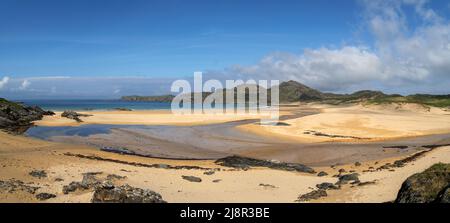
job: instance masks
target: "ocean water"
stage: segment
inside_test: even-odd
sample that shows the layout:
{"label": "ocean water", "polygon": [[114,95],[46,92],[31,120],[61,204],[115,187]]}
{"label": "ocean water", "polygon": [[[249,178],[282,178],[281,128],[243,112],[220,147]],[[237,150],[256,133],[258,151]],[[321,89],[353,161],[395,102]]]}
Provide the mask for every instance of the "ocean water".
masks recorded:
{"label": "ocean water", "polygon": [[85,110],[112,110],[118,108],[126,108],[134,110],[150,110],[171,109],[171,102],[137,102],[133,101],[111,100],[20,100],[27,105],[34,106],[38,106],[46,110],[58,111],[71,110],[76,110],[80,111]]}

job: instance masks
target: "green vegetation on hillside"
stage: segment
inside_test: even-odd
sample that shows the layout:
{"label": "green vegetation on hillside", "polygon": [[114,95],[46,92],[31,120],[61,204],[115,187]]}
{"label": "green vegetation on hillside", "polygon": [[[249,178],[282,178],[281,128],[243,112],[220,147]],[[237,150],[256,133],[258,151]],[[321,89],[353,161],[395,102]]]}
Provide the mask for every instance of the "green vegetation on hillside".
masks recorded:
{"label": "green vegetation on hillside", "polygon": [[[415,103],[429,106],[440,107],[450,107],[450,95],[437,95],[419,94],[404,96],[397,94],[388,95],[380,91],[363,90],[355,92],[351,94],[341,94],[325,93],[292,80],[290,81],[284,82],[279,85],[279,100],[281,103],[304,102],[318,102],[337,105],[342,104],[362,103],[377,104],[404,103]],[[141,101],[164,102],[171,102],[174,97],[173,95],[164,95],[160,96],[126,96],[122,97],[122,100],[131,101]],[[203,99],[212,94],[211,92],[203,92],[202,97]],[[270,88],[267,95],[268,101],[269,105],[271,92]],[[246,100],[248,102],[249,94],[246,90],[245,95]],[[236,100],[236,96],[237,88],[234,88],[235,102]],[[193,98],[195,94],[187,94],[187,96]],[[230,90],[224,90],[224,103],[226,103],[225,96],[225,92]],[[256,97],[260,97],[258,93]],[[246,85],[241,87],[246,88]]]}
{"label": "green vegetation on hillside", "polygon": [[415,103],[420,104],[437,107],[449,107],[450,105],[450,95],[432,95],[420,94],[417,94],[413,95],[404,96],[396,95],[386,95],[378,97],[373,98],[367,101],[370,103],[378,104],[395,103]]}

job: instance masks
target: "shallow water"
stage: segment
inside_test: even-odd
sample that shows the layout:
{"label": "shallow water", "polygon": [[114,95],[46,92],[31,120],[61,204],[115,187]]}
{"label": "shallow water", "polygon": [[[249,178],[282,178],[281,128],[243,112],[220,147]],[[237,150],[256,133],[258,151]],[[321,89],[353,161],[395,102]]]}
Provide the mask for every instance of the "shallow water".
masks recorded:
{"label": "shallow water", "polygon": [[142,126],[126,125],[100,125],[94,124],[96,125],[83,125],[74,127],[70,126],[55,126],[57,127],[49,126],[34,126],[28,129],[25,133],[25,135],[41,139],[48,140],[56,136],[77,136],[86,137],[97,134],[107,134],[111,133],[111,128],[137,128]]}
{"label": "shallow water", "polygon": [[46,110],[58,111],[71,110],[111,110],[119,108],[125,108],[135,110],[150,110],[171,109],[171,102],[157,102],[133,101],[111,100],[22,100],[20,101],[30,106],[38,106]]}
{"label": "shallow water", "polygon": [[[134,125],[83,125],[75,127],[49,127],[39,126],[31,128],[25,134],[29,136],[52,141],[77,144],[82,144],[102,148],[124,148],[137,154],[154,157],[181,159],[216,159],[231,155],[239,155],[257,158],[281,160],[279,161],[301,163],[313,166],[322,166],[348,163],[402,156],[422,150],[421,146],[429,144],[439,144],[450,143],[450,134],[436,135],[389,140],[381,142],[335,142],[313,143],[301,143],[283,140],[273,137],[264,137],[240,131],[234,127],[239,125],[251,123],[252,120],[197,126],[156,126]],[[391,148],[384,147],[397,145],[409,146],[405,149]]]}

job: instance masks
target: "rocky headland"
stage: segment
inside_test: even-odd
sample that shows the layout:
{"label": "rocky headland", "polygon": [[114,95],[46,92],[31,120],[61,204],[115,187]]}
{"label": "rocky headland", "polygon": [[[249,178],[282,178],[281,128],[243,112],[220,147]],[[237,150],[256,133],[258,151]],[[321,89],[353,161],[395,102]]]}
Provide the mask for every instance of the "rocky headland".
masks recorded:
{"label": "rocky headland", "polygon": [[0,97],[0,128],[10,133],[20,134],[24,132],[31,126],[33,121],[40,120],[46,115],[54,115],[53,111],[45,111],[39,107],[35,106],[27,106],[23,104],[9,101]]}

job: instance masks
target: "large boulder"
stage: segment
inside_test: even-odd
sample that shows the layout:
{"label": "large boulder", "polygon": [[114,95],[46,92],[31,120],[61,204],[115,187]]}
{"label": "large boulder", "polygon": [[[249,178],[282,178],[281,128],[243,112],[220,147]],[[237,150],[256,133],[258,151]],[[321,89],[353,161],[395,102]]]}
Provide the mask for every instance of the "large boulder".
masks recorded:
{"label": "large boulder", "polygon": [[450,164],[437,163],[423,172],[415,174],[406,179],[404,183],[403,183],[395,201],[397,203],[420,203],[443,202],[449,202],[450,172]]}
{"label": "large boulder", "polygon": [[96,187],[91,201],[94,203],[167,203],[163,200],[161,195],[157,193],[147,189],[136,188],[131,186],[127,184],[120,186],[116,186],[109,182],[106,182],[101,185]]}

